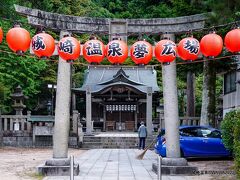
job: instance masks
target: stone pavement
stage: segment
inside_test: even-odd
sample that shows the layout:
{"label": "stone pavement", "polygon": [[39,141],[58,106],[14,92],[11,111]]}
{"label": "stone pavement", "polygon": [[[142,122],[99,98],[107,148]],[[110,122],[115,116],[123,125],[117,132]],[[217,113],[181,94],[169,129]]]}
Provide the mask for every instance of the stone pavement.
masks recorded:
{"label": "stone pavement", "polygon": [[[75,158],[75,162],[79,163],[80,168],[80,172],[79,176],[75,176],[74,180],[157,180],[157,176],[152,170],[152,162],[156,160],[157,156],[154,152],[149,150],[144,156],[143,160],[137,160],[136,156],[140,154],[142,151],[135,149],[93,149],[86,152],[80,156]],[[186,180],[209,179],[209,176],[187,176],[189,177],[183,176],[163,176],[162,180]],[[70,177],[45,177],[44,180],[68,180]]]}

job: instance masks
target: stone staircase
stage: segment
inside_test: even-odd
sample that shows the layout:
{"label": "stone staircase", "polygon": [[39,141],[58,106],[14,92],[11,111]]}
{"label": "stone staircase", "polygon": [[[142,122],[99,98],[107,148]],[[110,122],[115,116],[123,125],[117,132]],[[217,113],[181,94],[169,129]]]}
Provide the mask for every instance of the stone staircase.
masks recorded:
{"label": "stone staircase", "polygon": [[[91,136],[85,136],[83,137],[83,141],[82,148],[93,149],[102,148],[123,149],[127,149],[138,148],[138,142],[139,140],[136,134],[134,137],[133,135],[129,135],[127,134],[123,136],[122,134],[118,136],[115,134],[116,135],[103,136],[99,135]],[[146,142],[146,146],[147,146],[152,142],[153,138],[152,136],[151,138],[147,138]]]}

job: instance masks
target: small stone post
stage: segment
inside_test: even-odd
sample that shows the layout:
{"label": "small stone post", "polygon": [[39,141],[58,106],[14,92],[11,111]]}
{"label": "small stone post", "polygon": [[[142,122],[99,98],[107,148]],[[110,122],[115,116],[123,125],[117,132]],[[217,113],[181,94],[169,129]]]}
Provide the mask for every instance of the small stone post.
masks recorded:
{"label": "small stone post", "polygon": [[76,136],[78,133],[78,120],[79,114],[77,110],[73,110],[72,120],[73,132]]}
{"label": "small stone post", "polygon": [[92,107],[91,92],[90,87],[87,87],[86,92],[86,134],[92,134]]}
{"label": "small stone post", "polygon": [[30,133],[32,130],[32,126],[31,122],[29,122],[31,115],[31,111],[27,111],[27,131]]}
{"label": "small stone post", "polygon": [[152,131],[153,127],[152,122],[152,87],[147,87],[147,92],[146,97],[147,95],[146,100],[147,98],[146,104],[147,102],[146,107],[146,121],[147,131],[149,136],[152,136]]}

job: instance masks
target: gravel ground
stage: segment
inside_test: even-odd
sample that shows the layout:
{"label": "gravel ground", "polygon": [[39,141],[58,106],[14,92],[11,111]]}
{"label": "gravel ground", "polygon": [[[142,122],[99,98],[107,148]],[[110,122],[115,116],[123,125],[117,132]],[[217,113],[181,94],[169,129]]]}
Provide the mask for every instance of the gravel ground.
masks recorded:
{"label": "gravel ground", "polygon": [[214,180],[235,180],[237,179],[234,171],[234,164],[233,160],[228,158],[229,159],[223,158],[225,159],[219,158],[214,158],[200,159],[196,158],[198,159],[188,159],[188,164],[192,166],[197,166],[199,169],[199,174],[201,174],[210,175],[211,179]]}
{"label": "gravel ground", "polygon": [[[33,180],[40,179],[44,178],[36,174],[36,167],[41,164],[43,164],[45,160],[50,159],[52,156],[52,148],[41,149],[37,148],[21,148],[7,147],[3,147],[5,148],[0,148],[0,180]],[[84,150],[74,149],[69,149],[69,155],[79,156],[81,153],[85,152]]]}

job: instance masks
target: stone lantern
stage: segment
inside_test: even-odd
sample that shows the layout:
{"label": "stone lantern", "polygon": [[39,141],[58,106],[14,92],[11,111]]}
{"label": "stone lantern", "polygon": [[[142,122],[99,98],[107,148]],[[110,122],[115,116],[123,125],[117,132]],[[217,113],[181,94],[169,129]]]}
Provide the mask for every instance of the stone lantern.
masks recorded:
{"label": "stone lantern", "polygon": [[19,84],[15,90],[13,94],[11,94],[11,98],[13,99],[14,103],[12,106],[15,110],[16,111],[16,115],[22,115],[22,112],[23,110],[26,106],[23,104],[25,99],[29,98],[23,94],[21,86]]}

